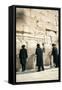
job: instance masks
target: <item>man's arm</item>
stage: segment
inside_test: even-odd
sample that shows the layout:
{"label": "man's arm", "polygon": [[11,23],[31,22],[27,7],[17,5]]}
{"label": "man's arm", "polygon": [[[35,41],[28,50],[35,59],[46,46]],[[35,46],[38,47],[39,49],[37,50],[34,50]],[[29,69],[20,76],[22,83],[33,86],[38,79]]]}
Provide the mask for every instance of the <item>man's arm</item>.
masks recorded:
{"label": "man's arm", "polygon": [[37,50],[36,48],[35,54],[37,55]]}
{"label": "man's arm", "polygon": [[26,59],[28,57],[27,50],[26,51]]}

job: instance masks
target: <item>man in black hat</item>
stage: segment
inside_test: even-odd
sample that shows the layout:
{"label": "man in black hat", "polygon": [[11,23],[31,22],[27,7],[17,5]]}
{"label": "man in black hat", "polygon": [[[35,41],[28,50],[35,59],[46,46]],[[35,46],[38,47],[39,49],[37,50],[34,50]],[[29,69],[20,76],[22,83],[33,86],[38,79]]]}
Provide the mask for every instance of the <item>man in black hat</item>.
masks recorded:
{"label": "man in black hat", "polygon": [[43,49],[40,48],[40,44],[37,44],[36,52],[37,60],[37,61],[36,65],[38,66],[38,71],[41,71],[41,66],[43,71],[44,70],[43,61]]}
{"label": "man in black hat", "polygon": [[25,45],[22,45],[22,49],[20,49],[19,58],[20,58],[20,62],[22,66],[22,71],[25,71],[26,67],[26,60],[28,56],[27,54],[27,50],[25,49]]}
{"label": "man in black hat", "polygon": [[53,46],[52,50],[53,60],[54,65],[55,63],[55,67],[59,66],[58,65],[58,54],[56,44],[52,44],[52,48]]}

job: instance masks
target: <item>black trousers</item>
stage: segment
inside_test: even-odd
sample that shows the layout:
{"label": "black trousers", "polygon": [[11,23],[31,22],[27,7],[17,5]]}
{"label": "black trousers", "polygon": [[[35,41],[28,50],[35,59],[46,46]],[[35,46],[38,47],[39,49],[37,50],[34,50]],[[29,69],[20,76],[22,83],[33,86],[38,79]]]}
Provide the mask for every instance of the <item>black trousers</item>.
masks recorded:
{"label": "black trousers", "polygon": [[53,61],[55,65],[55,67],[58,67],[59,64],[58,59],[58,55],[56,58],[54,55],[53,60]]}
{"label": "black trousers", "polygon": [[22,71],[25,71],[26,69],[26,64],[22,64]]}
{"label": "black trousers", "polygon": [[43,64],[42,66],[39,66],[38,67],[38,71],[41,71],[41,67],[42,67],[42,70],[44,70]]}

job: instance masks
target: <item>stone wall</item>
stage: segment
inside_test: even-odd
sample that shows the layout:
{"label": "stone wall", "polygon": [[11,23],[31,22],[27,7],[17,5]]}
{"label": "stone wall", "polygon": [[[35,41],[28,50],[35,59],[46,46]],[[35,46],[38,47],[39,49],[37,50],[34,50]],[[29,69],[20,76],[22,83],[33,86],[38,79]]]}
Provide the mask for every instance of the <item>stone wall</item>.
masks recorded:
{"label": "stone wall", "polygon": [[17,64],[19,61],[19,57],[18,59],[20,49],[23,44],[25,44],[28,51],[27,67],[29,69],[35,68],[36,60],[35,51],[37,43],[41,43],[40,44],[42,48],[42,43],[44,43],[45,50],[44,57],[44,65],[49,65],[50,63],[50,55],[49,55],[51,52],[52,47],[51,44],[53,43],[57,43],[58,39],[58,12],[57,10],[53,10],[39,9],[29,9],[21,8],[17,8],[16,11],[16,67],[19,68],[20,64],[19,65]]}

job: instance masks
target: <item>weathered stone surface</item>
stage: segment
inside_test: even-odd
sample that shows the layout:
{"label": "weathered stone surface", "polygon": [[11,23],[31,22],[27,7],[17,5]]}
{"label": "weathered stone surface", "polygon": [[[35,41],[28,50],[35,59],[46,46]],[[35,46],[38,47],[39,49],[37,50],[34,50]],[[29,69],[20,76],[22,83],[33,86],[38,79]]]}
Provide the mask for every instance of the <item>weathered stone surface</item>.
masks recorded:
{"label": "weathered stone surface", "polygon": [[[49,53],[51,53],[52,45],[51,47],[52,43],[54,43],[58,44],[57,40],[58,42],[58,11],[56,10],[57,11],[53,10],[45,10],[41,9],[43,10],[39,9],[41,10],[35,9],[29,9],[21,8],[17,8],[16,11],[16,56],[19,55],[19,51],[21,47],[22,44],[25,44],[28,51],[27,67],[28,69],[35,68],[35,62],[36,60],[35,55],[35,51],[37,43],[41,43],[40,44],[42,48],[42,43],[44,43],[45,48],[44,59],[44,63],[45,65],[49,65],[50,63],[50,58],[51,60]],[[16,59],[17,64],[16,65],[17,69],[19,67],[18,63],[19,65],[18,61],[19,63],[19,56],[17,61]]]}
{"label": "weathered stone surface", "polygon": [[17,71],[21,68],[20,61],[18,55],[16,57],[16,71]]}
{"label": "weathered stone surface", "polygon": [[27,69],[32,69],[33,68],[34,69],[36,65],[35,56],[36,55],[30,55],[27,62]]}

